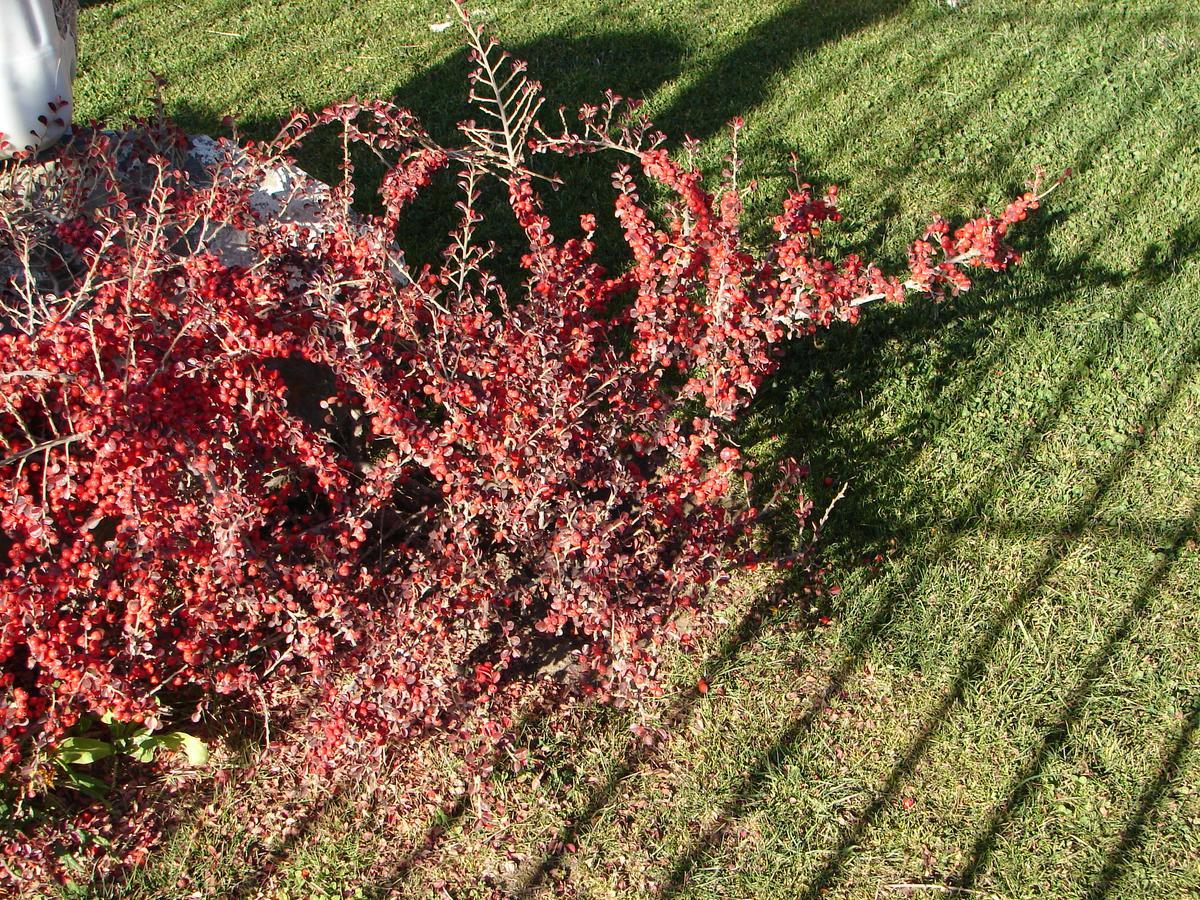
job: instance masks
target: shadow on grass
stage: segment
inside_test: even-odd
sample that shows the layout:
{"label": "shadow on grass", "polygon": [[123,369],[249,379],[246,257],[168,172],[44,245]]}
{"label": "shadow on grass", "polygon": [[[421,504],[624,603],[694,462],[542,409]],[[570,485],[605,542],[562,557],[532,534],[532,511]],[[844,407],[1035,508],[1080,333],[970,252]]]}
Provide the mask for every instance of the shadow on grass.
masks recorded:
{"label": "shadow on grass", "polygon": [[[1018,812],[1035,794],[1045,767],[1067,745],[1094,688],[1154,596],[1156,590],[1170,571],[1187,541],[1195,536],[1196,516],[1195,512],[1178,532],[1169,547],[1161,548],[1155,564],[1136,589],[1126,611],[1110,632],[1103,646],[1092,655],[1082,675],[1063,704],[1060,718],[1047,727],[1041,744],[1036,747],[1010,781],[1004,798],[994,809],[991,818],[969,852],[967,861],[957,874],[948,879],[949,884],[965,889],[970,889],[989,863],[997,840]],[[1132,824],[1144,820],[1163,792],[1161,787],[1148,793],[1154,800],[1144,801],[1126,829],[1098,884],[1111,885],[1117,874],[1115,860],[1123,858],[1140,837],[1144,827]],[[1176,377],[1153,414],[1172,403],[1185,381]],[[1190,722],[1171,757],[1177,766],[1180,748],[1190,736],[1198,712],[1193,710]],[[1162,772],[1172,771],[1174,766],[1166,765]]]}
{"label": "shadow on grass", "polygon": [[[576,36],[558,31],[517,45],[502,40],[502,46],[515,58],[529,62],[529,75],[543,84],[550,110],[560,103],[572,109],[585,102],[598,102],[608,88],[630,97],[649,95],[679,74],[684,48],[673,34],[653,32],[613,31],[600,35]],[[412,112],[436,140],[450,144],[458,139],[457,124],[469,115],[467,99],[471,66],[466,49],[461,47],[435,65],[423,69],[404,82],[394,86],[387,98]],[[167,112],[190,133],[213,133],[224,130],[228,110],[204,103],[201,98],[169,102]],[[239,134],[262,141],[276,135],[285,115],[275,118],[237,119]],[[336,176],[340,142],[312,154],[313,174],[330,179]]]}
{"label": "shadow on grass", "polygon": [[772,81],[798,63],[801,59],[823,47],[889,17],[905,7],[903,0],[848,0],[833,4],[817,0],[802,0],[787,4],[770,16],[757,22],[681,93],[670,106],[655,116],[656,124],[668,134],[678,138],[686,134],[701,140],[710,138],[725,128],[731,119],[757,106],[772,93]]}
{"label": "shadow on grass", "polygon": [[[598,815],[616,799],[623,782],[653,759],[661,746],[649,747],[635,739],[631,739],[611,775],[591,795],[584,806],[575,812],[550,843],[551,848],[539,861],[518,877],[513,893],[518,896],[528,896],[536,890],[568,853],[568,848],[577,843],[592,827]],[[774,592],[767,592],[756,600],[737,626],[724,639],[718,650],[704,660],[699,670],[711,676],[727,669],[743,649],[753,644],[770,623],[770,607],[779,601]],[[694,684],[683,692],[671,705],[662,718],[662,728],[672,729],[687,721],[694,712],[702,694]]]}
{"label": "shadow on grass", "polygon": [[[876,816],[898,796],[899,789],[954,707],[983,672],[989,657],[1004,630],[1029,602],[1055,568],[1069,544],[1068,538],[1058,538],[1037,570],[986,629],[941,700],[927,716],[918,733],[882,785],[873,791],[875,799],[860,811],[805,896],[814,899],[833,882],[849,854],[855,848]],[[823,710],[823,704],[816,704],[778,735],[773,745],[756,760],[749,774],[722,808],[716,824],[703,834],[693,847],[676,859],[662,896],[675,896],[685,884],[691,870],[719,846],[728,828],[746,813],[775,769],[795,750],[798,741],[807,734]],[[872,639],[897,611],[896,604],[914,590],[918,576],[914,574],[909,581],[890,592],[890,600],[879,607],[870,619],[850,640],[845,659],[829,680],[824,696],[831,697],[840,692],[856,671]],[[1071,385],[1078,384],[1096,358],[1095,354],[1080,361],[1065,382],[1057,402],[1038,422],[1012,457],[1017,459],[1032,449],[1047,426],[1063,413],[1071,395]],[[1109,482],[1103,478],[1090,500],[1079,507],[1063,534],[1077,533],[1097,507]],[[949,549],[968,525],[962,519],[946,527],[930,557],[935,558]],[[998,475],[980,487],[975,496],[981,499],[998,487]],[[1111,467],[1108,478],[1118,474],[1132,453],[1132,446]]]}
{"label": "shadow on grass", "polygon": [[[851,470],[882,474],[844,500],[826,535],[845,557],[854,560],[877,548],[872,542],[893,536],[902,546],[922,538],[923,530],[904,520],[880,518],[897,486],[887,473],[897,472],[932,440],[938,429],[938,411],[978,392],[1003,350],[977,357],[974,348],[1001,314],[1034,315],[1064,295],[1083,289],[1136,283],[1149,287],[1163,282],[1184,258],[1197,252],[1200,229],[1194,221],[1178,226],[1167,245],[1150,247],[1139,269],[1130,275],[1093,266],[1091,258],[1106,236],[1098,231],[1067,263],[1046,270],[1040,290],[1005,304],[980,304],[976,298],[961,298],[945,323],[917,305],[877,312],[856,329],[830,334],[823,350],[799,350],[758,405],[779,411],[760,423],[751,443],[779,430],[785,440],[780,454],[812,453],[819,471]],[[853,821],[805,896],[813,899],[834,883],[842,867],[875,818],[891,801],[951,711],[982,672],[1001,633],[1041,587],[1068,548],[1071,536],[1088,523],[1111,484],[1140,444],[1136,439],[1124,451],[1053,539],[1050,552],[1014,598],[989,625],[941,701],[929,715],[897,765]],[[957,371],[968,360],[972,374],[958,381],[952,396],[942,396],[946,383],[938,376],[929,381],[923,411],[907,423],[903,433],[874,443],[843,436],[831,443],[813,445],[811,437],[830,434],[871,396],[880,362],[878,345],[893,335],[903,335],[917,359],[926,351],[933,332],[950,327],[936,371]],[[681,892],[694,868],[714,851],[731,825],[750,809],[775,768],[786,759],[821,714],[820,703],[791,724],[760,757],[717,814],[717,822],[674,859],[662,894],[671,897]],[[1040,442],[1049,425],[1062,417],[1087,372],[1099,361],[1107,346],[1102,333],[1061,382],[1056,398],[1030,425],[1009,458],[1019,460]],[[916,588],[916,576],[890,593],[889,598],[849,639],[845,660],[829,678],[824,698],[841,692],[880,629],[899,611],[898,603]],[[930,559],[950,549],[1000,486],[999,470],[979,487],[942,531]],[[1115,110],[1107,127],[1073,162],[1081,169],[1089,168],[1121,123],[1162,92],[1162,81]],[[1158,163],[1150,175],[1115,201],[1134,208],[1144,200],[1183,138],[1178,134],[1157,154]],[[1174,400],[1195,358],[1195,346],[1190,359],[1178,367],[1168,387],[1142,412],[1145,433]],[[1154,585],[1149,582],[1135,600],[1130,621],[1112,635],[1110,651],[1122,638]],[[1028,124],[1017,128],[1004,143],[1016,149],[1031,132]],[[1140,302],[1135,295],[1120,314],[1119,323],[1129,324]],[[985,835],[976,848],[975,871],[982,864],[990,843]],[[1133,823],[1123,844],[1136,839],[1141,827]],[[1159,787],[1147,791],[1148,805],[1164,790]],[[1087,691],[1086,679],[1073,703],[1081,703]],[[1015,807],[1023,797],[1012,797],[1008,807]],[[1048,219],[1042,233],[1059,223]]]}
{"label": "shadow on grass", "polygon": [[1200,724],[1200,699],[1193,701],[1190,711],[1177,737],[1170,744],[1161,761],[1157,775],[1144,789],[1132,814],[1121,829],[1115,844],[1107,854],[1104,867],[1085,894],[1086,900],[1104,900],[1113,895],[1126,866],[1144,841],[1153,814],[1167,792],[1176,781]]}
{"label": "shadow on grass", "polygon": [[[567,853],[567,848],[585,833],[595,815],[614,799],[622,781],[654,756],[657,749],[631,739],[613,774],[592,795],[585,806],[559,832],[557,837],[548,843],[551,848],[543,859],[516,878],[521,884],[511,892],[520,895],[533,891]],[[423,842],[401,858],[387,873],[375,879],[367,894],[372,899],[393,896],[403,885],[413,866],[436,852],[438,842],[464,819],[470,808],[470,797],[464,793],[430,822]],[[769,620],[769,608],[774,598],[768,594],[755,601],[736,627],[725,636],[717,650],[703,661],[703,672],[716,672],[727,666],[743,648],[755,640]],[[701,692],[693,685],[678,696],[662,716],[663,726],[667,728],[687,720],[701,698]],[[514,734],[537,721],[529,718]]]}
{"label": "shadow on grass", "polygon": [[[1176,229],[1167,245],[1150,247],[1137,271],[1130,274],[1096,267],[1091,260],[1107,235],[1097,230],[1069,261],[1045,269],[1037,292],[994,304],[970,296],[957,300],[946,320],[918,304],[872,312],[857,329],[832,332],[822,348],[796,351],[757,405],[774,413],[755,422],[749,444],[778,432],[784,438],[779,455],[811,454],[818,472],[859,471],[878,473],[845,499],[825,536],[841,556],[855,560],[874,551],[889,536],[903,547],[921,539],[924,531],[914,523],[882,514],[899,485],[891,475],[917,456],[938,432],[939,409],[952,408],[978,392],[1001,358],[1003,347],[978,357],[975,348],[1000,316],[1019,314],[1031,319],[1062,296],[1084,289],[1137,283],[1149,287],[1163,282],[1186,256],[1197,252],[1198,222],[1186,222]],[[876,817],[892,800],[946,718],[981,673],[1005,626],[1021,611],[1054,570],[1074,534],[1089,521],[1122,464],[1141,443],[1135,439],[1097,483],[1090,499],[1080,504],[1053,540],[1050,552],[1013,600],[994,618],[940,702],[929,715],[897,765],[849,827],[805,896],[813,898],[833,884],[846,860]],[[889,337],[903,335],[915,361],[928,352],[934,333],[947,330],[931,368],[938,372],[961,372],[964,361],[971,367],[950,395],[943,396],[947,382],[937,374],[928,381],[924,403],[900,433],[875,442],[837,433],[837,426],[860,410],[866,397],[871,397],[886,355],[880,347]],[[820,715],[819,703],[786,728],[719,809],[715,823],[674,859],[662,895],[671,897],[682,891],[693,869],[715,851],[727,829],[749,810],[776,767],[792,752]],[[1099,334],[1075,363],[1050,404],[1032,421],[1009,458],[1019,460],[1041,441],[1050,424],[1062,418],[1088,372],[1106,351],[1106,334]],[[849,638],[844,661],[830,676],[823,697],[830,698],[843,689],[880,629],[900,610],[898,604],[918,586],[916,574],[901,586]],[[1074,165],[1087,170],[1124,122],[1163,91],[1161,80],[1113,111],[1094,140],[1083,146]],[[929,559],[948,551],[1000,486],[1000,468],[977,488],[942,530]],[[1184,137],[1178,134],[1158,151],[1154,169],[1115,201],[1131,210],[1144,201]],[[1142,413],[1147,427],[1174,400],[1188,363],[1177,369],[1171,387]],[[1015,150],[1029,136],[1029,124],[1017,125],[1003,144]],[[1128,325],[1140,302],[1134,294],[1117,318]],[[1034,229],[1041,237],[1064,220],[1061,212]],[[916,143],[911,157],[893,164],[896,172],[918,161]]]}
{"label": "shadow on grass", "polygon": [[[679,75],[684,49],[675,36],[665,33],[611,31],[602,35],[576,36],[558,32],[519,44],[502,44],[515,59],[528,61],[530,76],[543,83],[547,104],[542,116],[548,127],[554,123],[556,105],[570,110],[602,100],[606,89],[634,98],[651,95],[663,84]],[[466,102],[472,65],[464,47],[394,88],[389,99],[413,112],[433,138],[449,147],[463,143],[456,126],[472,114]],[[411,268],[439,264],[448,234],[457,226],[459,214],[454,205],[461,195],[453,172],[443,170],[406,210],[396,233]],[[543,192],[547,212],[559,226],[569,230],[582,212],[603,212],[612,208],[611,159],[582,156],[553,159],[554,169],[545,173],[563,176],[563,187]],[[510,209],[505,188],[487,179],[477,207],[484,218],[477,231],[480,242],[494,241],[500,247],[522,247],[524,239]],[[316,130],[296,153],[299,164],[313,176],[328,183],[338,181],[342,150],[340,137],[332,127]],[[224,111],[194,100],[172,102],[167,111],[188,133],[227,134]],[[356,207],[365,212],[381,212],[377,191],[385,170],[382,162],[367,151],[355,152]],[[602,215],[597,260],[608,265],[615,262],[620,249],[618,229]],[[281,122],[275,119],[238,120],[239,137],[265,141],[277,135]],[[503,253],[495,261],[497,273],[507,284],[522,277],[515,264],[505,267]],[[545,170],[546,163],[538,159],[536,167]]]}
{"label": "shadow on grass", "polygon": [[[1144,427],[1112,460],[1091,491],[1059,528],[1041,562],[977,640],[938,704],[927,715],[910,744],[864,808],[854,818],[804,896],[811,900],[833,885],[847,859],[878,815],[898,798],[900,788],[956,706],[981,675],[1004,630],[1036,596],[1154,427],[1176,399],[1200,356],[1200,343],[1195,343],[1183,363],[1137,418]],[[818,703],[785,729],[750,768],[750,773],[721,807],[715,823],[675,860],[661,895],[671,897],[681,893],[692,870],[718,848],[727,830],[749,810],[776,767],[787,759],[818,718],[824,705]],[[1061,268],[1047,271],[1044,291],[1021,300],[1020,309],[1028,314],[1067,290],[1132,283],[1150,286],[1161,281],[1185,253],[1198,253],[1192,225],[1179,227],[1168,247],[1148,250],[1142,268],[1128,279],[1111,271],[1088,268],[1086,252]],[[1063,418],[1085,378],[1108,347],[1101,333],[1061,380],[1056,397],[1029,426],[1010,459],[1022,459],[1040,443],[1052,424]],[[844,659],[829,678],[823,697],[830,698],[842,690],[855,672],[872,640],[899,610],[899,603],[918,587],[919,570],[894,589],[866,623],[850,636]],[[917,429],[917,436],[901,443],[901,450],[847,445],[826,449],[828,465],[842,464],[886,472],[898,471],[936,433],[931,420]],[[940,529],[940,535],[924,556],[935,559],[952,549],[1002,482],[1002,467],[998,467],[971,494],[958,513]],[[858,507],[877,516],[885,504],[878,492],[895,490],[886,478],[860,493],[850,508],[840,507],[834,522],[845,522],[836,538],[847,556],[855,558],[871,548],[872,535],[852,532]],[[883,525],[883,533],[898,538],[902,546],[920,538],[922,531],[898,521]],[[869,373],[841,385],[834,395],[853,402]],[[870,373],[874,368],[858,344],[852,357],[858,365],[849,371]],[[1141,301],[1135,293],[1121,312],[1119,322],[1131,323]],[[819,425],[807,418],[802,434],[823,434]],[[842,411],[835,405],[822,408],[821,419]],[[988,358],[978,371],[988,372],[997,360]],[[987,848],[982,838],[977,850],[982,857]],[[1126,631],[1114,633],[1114,647]],[[826,422],[826,432],[832,429],[835,419]],[[1086,698],[1086,686],[1075,702]]]}

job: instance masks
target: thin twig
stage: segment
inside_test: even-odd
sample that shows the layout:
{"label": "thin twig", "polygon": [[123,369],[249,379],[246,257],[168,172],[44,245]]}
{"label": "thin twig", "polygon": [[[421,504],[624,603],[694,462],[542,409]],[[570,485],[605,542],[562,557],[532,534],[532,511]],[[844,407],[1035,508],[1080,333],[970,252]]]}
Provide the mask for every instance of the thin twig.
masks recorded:
{"label": "thin twig", "polygon": [[822,531],[837,503],[841,501],[845,496],[850,482],[848,481],[844,483],[836,496],[831,501],[825,511],[816,528],[818,534]]}
{"label": "thin twig", "polygon": [[40,443],[36,445],[0,461],[0,468],[4,467],[42,452],[48,451],[56,447],[65,445],[86,437],[91,431],[75,433]]}

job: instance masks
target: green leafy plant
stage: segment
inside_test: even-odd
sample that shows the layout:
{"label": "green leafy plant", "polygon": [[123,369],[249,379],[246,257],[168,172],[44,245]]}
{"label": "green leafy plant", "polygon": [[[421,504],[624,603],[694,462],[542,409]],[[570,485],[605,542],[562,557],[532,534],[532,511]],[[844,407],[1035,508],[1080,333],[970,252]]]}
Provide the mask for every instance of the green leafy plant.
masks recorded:
{"label": "green leafy plant", "polygon": [[[143,724],[119,722],[107,715],[100,720],[108,729],[108,740],[78,734],[65,738],[57,746],[50,757],[58,771],[62,784],[97,799],[104,799],[112,786],[94,775],[78,770],[82,766],[87,766],[111,757],[127,756],[141,763],[151,763],[160,750],[184,754],[191,766],[200,767],[207,765],[209,758],[209,749],[206,743],[197,736],[178,731],[156,733]],[[91,723],[85,720],[78,731],[88,731]]]}
{"label": "green leafy plant", "polygon": [[179,731],[155,733],[140,723],[125,723],[113,721],[107,716],[100,720],[108,726],[110,741],[80,735],[68,737],[59,743],[54,754],[54,760],[59,766],[87,765],[112,756],[126,755],[140,762],[151,762],[159,749],[175,752],[183,752],[192,766],[206,765],[210,754],[207,745],[198,737]]}

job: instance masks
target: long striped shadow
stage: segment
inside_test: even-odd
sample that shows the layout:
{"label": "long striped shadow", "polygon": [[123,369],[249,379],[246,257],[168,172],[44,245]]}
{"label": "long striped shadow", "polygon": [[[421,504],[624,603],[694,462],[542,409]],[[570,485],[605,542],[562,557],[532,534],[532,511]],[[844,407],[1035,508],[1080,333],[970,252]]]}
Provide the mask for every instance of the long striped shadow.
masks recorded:
{"label": "long striped shadow", "polygon": [[[840,843],[807,896],[816,897],[820,888],[829,884],[867,828],[897,790],[910,769],[923,754],[946,714],[956,705],[980,673],[1003,628],[1011,622],[1029,600],[1032,592],[1053,572],[1069,541],[1061,535],[1077,533],[1087,522],[1110,486],[1108,480],[1117,474],[1145,437],[1130,442],[1098,481],[1092,500],[1083,504],[1055,540],[1045,562],[989,630],[919,734],[878,793]],[[667,898],[677,895],[694,867],[719,843],[726,829],[746,812],[771,772],[786,758],[793,745],[808,732],[824,706],[818,702],[787,728],[755,765],[729,802],[723,805],[715,824],[677,858],[661,895]],[[1052,423],[1060,419],[1086,380],[1083,376],[1096,364],[1107,345],[1102,335],[1095,336],[1088,351],[1077,359],[1062,381],[1055,401],[1034,421],[1010,456],[1015,459],[1023,458],[1040,443]],[[832,673],[823,696],[829,698],[840,692],[856,669],[872,637],[894,615],[898,599],[918,587],[916,574],[912,575],[906,587],[891,592],[890,597],[853,636],[843,663]],[[973,509],[998,487],[1003,474],[998,466],[974,489],[957,516],[948,525],[928,553],[933,559],[951,550],[966,527]],[[1178,370],[1169,395],[1154,403],[1142,414],[1143,421],[1154,416],[1174,397],[1181,375]],[[1118,320],[1129,323],[1141,302],[1135,294],[1127,300]]]}
{"label": "long striped shadow", "polygon": [[1115,844],[1109,852],[1103,869],[1089,887],[1085,896],[1086,900],[1105,900],[1114,894],[1131,859],[1144,842],[1151,818],[1166,793],[1176,782],[1192,748],[1192,743],[1200,726],[1200,699],[1196,699],[1179,733],[1164,755],[1157,775],[1145,788],[1133,812],[1122,829]]}
{"label": "long striped shadow", "polygon": [[1163,391],[1144,408],[1139,418],[1146,426],[1144,433],[1128,443],[1125,449],[1114,457],[1104,474],[1097,479],[1093,490],[1055,538],[1040,564],[998,616],[994,618],[938,704],[926,717],[915,739],[875,793],[875,797],[855,820],[803,896],[807,900],[814,900],[835,881],[853,849],[857,846],[879,813],[898,796],[898,791],[948,719],[949,714],[984,673],[987,663],[1006,629],[1040,592],[1070,550],[1074,537],[1095,513],[1119,477],[1145,443],[1149,434],[1183,392],[1200,351],[1200,342],[1193,342],[1185,364],[1179,366]]}
{"label": "long striped shadow", "polygon": [[1194,512],[1175,536],[1166,553],[1160,557],[1135,592],[1127,609],[1110,633],[1103,646],[1093,654],[1079,679],[1063,704],[1059,719],[1048,728],[1043,738],[1011,780],[1003,800],[995,806],[990,821],[978,837],[960,871],[947,879],[947,884],[966,889],[972,888],[980,874],[986,870],[998,840],[1020,810],[1035,796],[1042,772],[1055,754],[1071,743],[1071,730],[1080,719],[1095,685],[1152,600],[1158,587],[1169,573],[1186,541],[1195,535],[1196,516]]}

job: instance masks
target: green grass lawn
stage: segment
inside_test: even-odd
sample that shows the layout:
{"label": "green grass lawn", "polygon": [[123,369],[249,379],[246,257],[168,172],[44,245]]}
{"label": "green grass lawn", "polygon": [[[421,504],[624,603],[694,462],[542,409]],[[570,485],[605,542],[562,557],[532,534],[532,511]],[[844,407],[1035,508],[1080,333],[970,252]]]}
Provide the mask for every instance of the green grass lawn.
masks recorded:
{"label": "green grass lawn", "polygon": [[[1200,463],[1200,9],[1187,0],[968,0],[956,11],[939,0],[558,0],[484,0],[486,20],[563,104],[594,99],[605,86],[646,99],[665,130],[699,136],[710,163],[720,159],[722,123],[745,115],[747,170],[762,177],[761,212],[781,196],[791,150],[814,181],[841,184],[848,223],[838,240],[895,259],[931,209],[960,214],[1013,195],[1036,164],[1077,171],[1024,242],[1027,264],[951,303],[872,309],[862,324],[795,347],[743,433],[759,457],[808,456],[816,472],[850,484],[826,534],[826,555],[842,588],[821,625],[802,597],[768,586],[731,605],[729,634],[711,657],[680,661],[674,683],[689,687],[701,671],[713,687],[703,698],[681,686],[644,716],[669,725],[666,741],[645,749],[617,710],[569,711],[527,728],[534,765],[516,774],[499,766],[491,809],[467,799],[435,822],[381,819],[345,799],[313,799],[284,846],[264,850],[247,833],[255,784],[224,791],[209,814],[192,816],[120,895],[434,896],[894,897],[1121,898],[1200,896],[1200,581],[1196,518]],[[148,109],[148,72],[166,76],[165,105],[192,130],[214,131],[227,112],[261,135],[292,106],[311,108],[352,93],[398,96],[444,134],[460,114],[465,64],[454,30],[430,31],[450,14],[433,0],[94,0],[83,4],[79,115],[117,118]]]}

